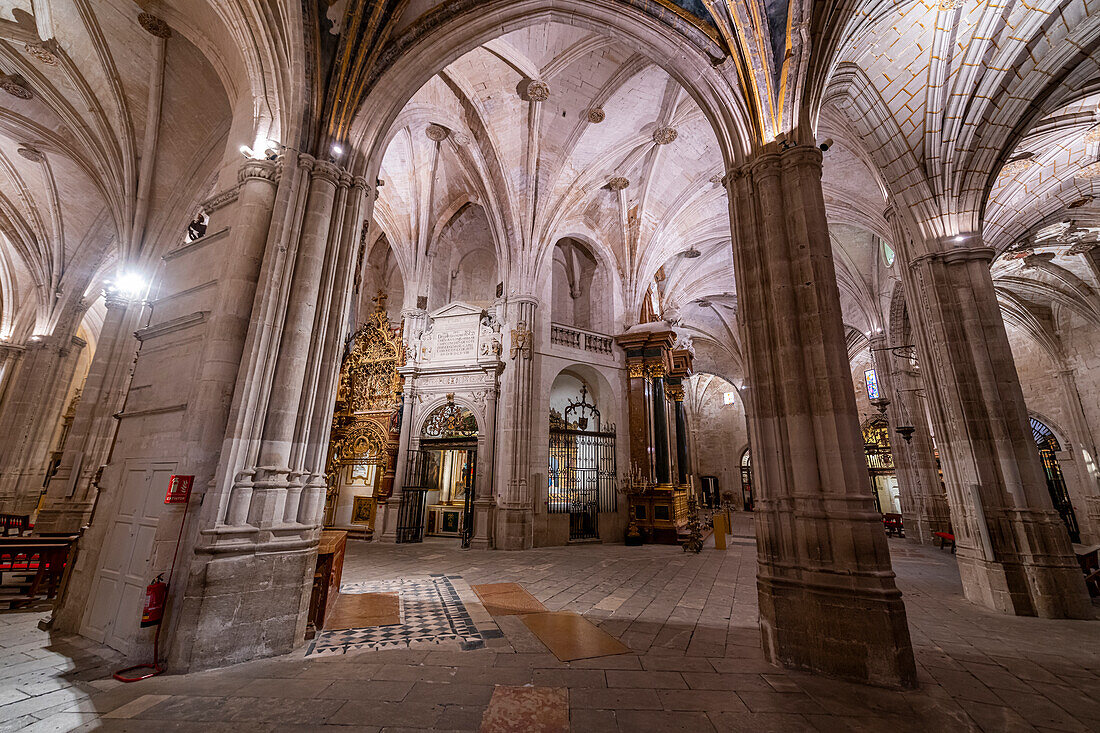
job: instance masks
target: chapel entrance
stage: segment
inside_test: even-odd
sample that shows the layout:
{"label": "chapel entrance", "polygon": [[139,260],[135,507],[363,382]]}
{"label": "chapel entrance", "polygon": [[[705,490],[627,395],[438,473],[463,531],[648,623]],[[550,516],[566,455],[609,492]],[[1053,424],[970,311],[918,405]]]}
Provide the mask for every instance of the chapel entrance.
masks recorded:
{"label": "chapel entrance", "polygon": [[548,496],[548,513],[555,514],[569,513],[569,537],[571,541],[597,539],[599,535],[599,515],[601,511],[612,512],[617,510],[615,436],[614,425],[603,428],[600,413],[595,404],[588,401],[588,387],[582,383],[579,399],[569,401],[562,413],[551,408],[549,437]]}
{"label": "chapel entrance", "polygon": [[900,492],[891,448],[888,423],[885,418],[879,417],[867,423],[862,429],[866,458],[876,510],[883,514],[901,514]]}
{"label": "chapel entrance", "polygon": [[473,529],[473,504],[476,492],[477,441],[478,431],[476,418],[471,411],[455,403],[452,395],[448,395],[448,401],[429,413],[422,430],[418,449],[409,451],[406,473],[406,484],[402,492],[397,533],[397,542],[421,542],[424,535],[460,538],[462,547],[469,547]]}

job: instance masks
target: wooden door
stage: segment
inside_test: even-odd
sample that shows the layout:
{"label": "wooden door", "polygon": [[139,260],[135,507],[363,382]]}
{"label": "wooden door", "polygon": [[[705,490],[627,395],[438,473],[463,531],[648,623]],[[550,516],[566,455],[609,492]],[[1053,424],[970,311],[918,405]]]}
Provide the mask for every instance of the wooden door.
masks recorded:
{"label": "wooden door", "polygon": [[158,521],[164,509],[164,497],[176,463],[136,461],[126,463],[119,496],[100,556],[89,604],[82,623],[81,634],[125,653],[131,653],[139,627],[146,587],[152,580],[150,568]]}

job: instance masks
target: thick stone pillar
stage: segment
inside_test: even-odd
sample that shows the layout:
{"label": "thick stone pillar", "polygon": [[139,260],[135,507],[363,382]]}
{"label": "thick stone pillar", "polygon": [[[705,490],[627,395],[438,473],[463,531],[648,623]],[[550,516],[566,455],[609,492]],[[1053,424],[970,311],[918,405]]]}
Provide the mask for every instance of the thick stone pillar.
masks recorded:
{"label": "thick stone pillar", "polygon": [[[886,413],[889,425],[891,447],[901,498],[903,519],[907,538],[915,539],[922,543],[930,543],[934,540],[932,532],[948,532],[950,523],[946,501],[936,468],[934,450],[923,408],[917,395],[919,376],[905,358],[901,358],[888,346],[886,336],[879,335],[870,338],[870,347],[880,386],[889,402]],[[898,433],[898,426],[912,428],[908,440]],[[901,344],[894,348],[903,348],[909,344]]]}
{"label": "thick stone pillar", "polygon": [[1096,443],[1084,412],[1074,370],[1068,365],[1058,371],[1059,380],[1070,417],[1073,434],[1072,439],[1075,445],[1063,446],[1066,450],[1072,451],[1072,464],[1076,471],[1084,506],[1076,510],[1084,544],[1092,544],[1100,542],[1100,468],[1095,464],[1098,459]]}
{"label": "thick stone pillar", "polygon": [[883,686],[913,687],[916,683],[915,666],[902,598],[895,584],[885,534],[867,488],[868,478],[851,377],[821,185],[821,151],[814,146],[798,146],[783,150],[773,144],[726,178],[730,195],[739,322],[752,408],[748,414],[755,486],[760,620],[766,658],[774,663]]}
{"label": "thick stone pillar", "polygon": [[325,469],[343,352],[346,342],[359,236],[362,229],[362,210],[368,185],[366,179],[359,177],[350,180],[346,175],[341,177],[331,231],[338,233],[336,241],[329,244],[329,253],[325,258],[326,275],[320,299],[306,383],[307,388],[298,421],[297,448],[292,465],[300,466],[303,473],[300,499],[296,506],[288,502],[284,516],[288,520],[311,526],[323,524],[324,499],[327,488]]}
{"label": "thick stone pillar", "polygon": [[[94,606],[118,603],[118,592],[95,581],[107,563],[117,563],[127,550],[126,542],[109,542],[114,515],[149,513],[157,515],[153,554],[138,549],[128,561],[131,573],[150,579],[168,571],[181,522],[186,519],[161,636],[161,651],[173,670],[218,666],[292,649],[280,635],[289,613],[262,605],[257,600],[273,595],[284,558],[271,554],[267,568],[254,566],[237,574],[231,551],[218,543],[231,482],[215,481],[221,458],[246,441],[233,420],[248,410],[255,380],[238,380],[250,355],[249,336],[261,330],[255,306],[266,297],[269,283],[257,293],[261,274],[275,257],[266,257],[277,193],[291,186],[277,186],[282,165],[272,160],[246,160],[239,165],[237,186],[220,195],[229,201],[216,208],[208,236],[163,255],[155,290],[162,300],[151,300],[152,321],[136,334],[141,345],[134,368],[153,384],[139,396],[130,391],[99,488],[96,513],[81,541],[66,593],[55,612],[53,629],[80,633]],[[151,449],[154,461],[176,466],[170,471],[196,477],[189,506],[152,504],[126,490],[133,461],[146,468]],[[131,629],[110,644],[147,660],[153,651],[149,631],[136,629],[135,614],[140,613],[140,598],[122,600],[118,626]],[[162,369],[166,351],[176,360],[195,353],[193,373]],[[165,433],[150,437],[145,415],[169,414],[172,419],[158,424]],[[244,545],[245,533],[234,527],[227,544]],[[270,251],[279,250],[277,235],[272,235]],[[255,591],[248,599],[241,596],[242,587]],[[161,409],[178,401],[171,413]],[[197,276],[204,287],[193,287]],[[131,538],[130,548],[141,546]],[[291,614],[291,629],[298,615]]]}
{"label": "thick stone pillar", "polygon": [[494,515],[495,443],[490,436],[496,435],[497,407],[499,389],[495,386],[488,390],[486,397],[486,423],[485,432],[489,439],[479,440],[479,444],[484,446],[485,456],[478,456],[478,469],[477,484],[474,505],[474,527],[470,545],[471,549],[489,549],[493,544],[492,527]]}
{"label": "thick stone pillar", "polygon": [[108,458],[118,424],[115,414],[122,409],[133,366],[133,359],[138,343],[132,334],[141,310],[140,304],[116,292],[108,292],[105,297],[106,312],[95,352],[66,442],[60,465],[48,482],[46,501],[36,521],[36,531],[57,533],[78,531],[88,520],[94,504],[97,490],[96,477]]}
{"label": "thick stone pillar", "polygon": [[496,549],[515,550],[531,548],[533,541],[534,488],[530,484],[530,450],[532,427],[532,407],[535,402],[533,391],[533,327],[538,300],[530,296],[511,296],[507,303],[508,315],[506,322],[512,324],[508,357],[503,390],[507,413],[498,433],[500,437],[502,477],[508,477],[499,497],[494,541]]}
{"label": "thick stone pillar", "polygon": [[[247,506],[230,504],[231,523],[243,522],[264,531],[285,525],[288,494],[301,489],[301,472],[291,466],[298,415],[306,385],[306,374],[320,293],[331,220],[336,199],[340,170],[335,164],[317,160],[313,165],[306,208],[294,266],[291,286],[263,426],[262,439]],[[242,483],[250,481],[247,472]]]}
{"label": "thick stone pillar", "polygon": [[37,507],[46,477],[55,429],[66,406],[66,396],[72,383],[78,359],[85,342],[76,336],[63,335],[31,336],[24,346],[24,353],[10,377],[4,401],[0,408],[0,490],[0,513],[31,514]]}
{"label": "thick stone pillar", "polygon": [[402,373],[405,379],[402,398],[402,414],[398,442],[393,489],[384,503],[377,506],[375,536],[380,542],[396,543],[396,532],[401,496],[404,487],[407,482],[406,472],[410,447],[412,415],[415,395],[415,366],[419,359],[420,337],[427,325],[427,311],[421,308],[406,308],[401,311],[402,323],[402,337],[406,352],[406,371]]}
{"label": "thick stone pillar", "polygon": [[401,423],[397,456],[397,462],[393,490],[384,503],[376,508],[376,518],[375,535],[380,542],[395,543],[397,538],[396,533],[400,506],[403,489],[408,479],[406,472],[410,447],[411,428],[413,405],[416,395],[412,386],[406,381],[403,394]]}
{"label": "thick stone pillar", "polygon": [[908,516],[904,517],[907,529],[913,523],[914,529],[912,533],[907,532],[907,536],[928,544],[936,542],[933,532],[950,532],[951,526],[950,513],[945,487],[936,462],[935,447],[930,430],[926,403],[919,395],[924,394],[922,375],[911,365],[902,365],[894,372],[898,409],[914,429],[909,443],[899,437],[891,439],[898,443],[903,444],[899,452],[908,477],[913,503]]}
{"label": "thick stone pillar", "polygon": [[[929,243],[932,252],[910,260],[907,276],[909,291],[915,294],[912,316],[917,327],[922,360],[929,371],[925,380],[948,493],[960,571],[967,599],[1001,612],[1057,618],[1089,618],[1091,612],[1082,577],[1063,524],[1052,506],[1028,420],[1028,415],[989,269],[994,250],[980,245],[979,235]],[[959,249],[959,240],[970,244]]]}

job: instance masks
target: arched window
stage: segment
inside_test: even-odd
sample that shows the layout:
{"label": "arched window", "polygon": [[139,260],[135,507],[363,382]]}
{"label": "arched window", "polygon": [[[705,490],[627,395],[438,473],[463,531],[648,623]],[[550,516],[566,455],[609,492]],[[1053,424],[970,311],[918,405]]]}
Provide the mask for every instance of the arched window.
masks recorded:
{"label": "arched window", "polygon": [[1049,427],[1032,416],[1030,423],[1044,471],[1048,490],[1054,508],[1060,515],[1072,542],[1080,543],[1080,531],[1060,466],[1056,454],[1061,448],[1059,441]]}
{"label": "arched window", "polygon": [[741,457],[740,466],[743,507],[745,511],[752,511],[754,503],[753,486],[750,449],[746,448]]}

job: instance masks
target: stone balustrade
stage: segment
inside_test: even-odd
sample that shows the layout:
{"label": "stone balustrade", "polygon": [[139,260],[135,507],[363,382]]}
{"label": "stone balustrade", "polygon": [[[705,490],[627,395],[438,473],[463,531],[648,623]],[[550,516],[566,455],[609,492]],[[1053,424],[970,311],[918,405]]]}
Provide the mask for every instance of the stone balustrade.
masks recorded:
{"label": "stone balustrade", "polygon": [[552,323],[550,340],[553,345],[568,347],[600,354],[613,355],[612,349],[613,341],[609,336],[557,323]]}

